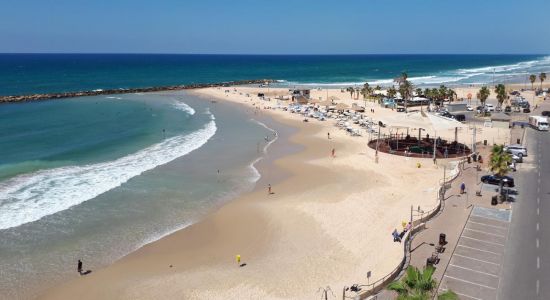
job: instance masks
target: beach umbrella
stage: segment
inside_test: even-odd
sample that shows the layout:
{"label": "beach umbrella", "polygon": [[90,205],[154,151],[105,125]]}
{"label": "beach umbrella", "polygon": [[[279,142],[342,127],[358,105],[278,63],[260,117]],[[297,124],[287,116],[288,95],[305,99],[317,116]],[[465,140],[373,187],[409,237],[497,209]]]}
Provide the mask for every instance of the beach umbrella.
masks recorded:
{"label": "beach umbrella", "polygon": [[339,110],[344,110],[349,108],[349,105],[348,105],[344,103],[339,103],[336,105],[336,109]]}
{"label": "beach umbrella", "polygon": [[329,100],[327,100],[320,102],[319,105],[324,106],[329,106],[333,105],[333,102]]}

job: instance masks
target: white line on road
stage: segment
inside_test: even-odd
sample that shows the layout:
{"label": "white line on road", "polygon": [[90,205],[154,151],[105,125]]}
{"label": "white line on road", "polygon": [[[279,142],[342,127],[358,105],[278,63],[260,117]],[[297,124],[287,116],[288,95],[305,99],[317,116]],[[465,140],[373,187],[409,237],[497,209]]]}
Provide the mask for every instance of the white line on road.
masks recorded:
{"label": "white line on road", "polygon": [[491,235],[499,237],[501,237],[505,238],[505,236],[503,235],[490,233],[482,231],[466,228],[464,229],[467,230],[475,232],[478,232],[484,234]]}
{"label": "white line on road", "polygon": [[536,241],[536,248],[539,248],[539,238],[537,238]]}
{"label": "white line on road", "polygon": [[461,293],[454,291],[457,295],[471,299],[478,300],[483,300],[483,299],[471,296]]}
{"label": "white line on road", "polygon": [[476,283],[469,281],[454,277],[446,275],[443,276],[452,279],[454,279],[460,281],[475,285],[491,289],[496,290],[496,288],[481,284]]}
{"label": "white line on road", "polygon": [[537,197],[537,204],[540,204],[540,199],[541,198]]}
{"label": "white line on road", "polygon": [[540,289],[540,282],[537,278],[536,285],[536,291],[537,295],[539,295]]}
{"label": "white line on road", "polygon": [[502,253],[498,253],[486,250],[484,250],[476,248],[463,245],[460,244],[457,246],[470,249],[480,251],[489,253],[497,255],[502,255]]}
{"label": "white line on road", "polygon": [[487,261],[483,260],[470,257],[458,254],[455,253],[453,256],[456,256],[465,258],[473,260],[482,262],[491,264],[495,265],[500,266],[500,264]]}
{"label": "white line on road", "polygon": [[497,243],[485,241],[483,240],[473,238],[462,235],[462,238],[465,238],[478,241],[480,242],[492,244],[502,246],[506,246],[503,244]]}
{"label": "white line on road", "polygon": [[540,210],[537,206],[537,215],[540,215]]}
{"label": "white line on road", "polygon": [[448,264],[451,266],[452,266],[463,269],[471,271],[482,274],[488,275],[493,277],[498,278],[499,276],[492,274],[480,271],[479,271],[472,269],[460,266],[452,264]]}
{"label": "white line on road", "polygon": [[537,269],[540,269],[540,257],[537,257]]}
{"label": "white line on road", "polygon": [[539,231],[540,230],[540,226],[538,222],[536,224],[536,230]]}
{"label": "white line on road", "polygon": [[507,227],[503,226],[498,226],[486,224],[484,223],[476,222],[469,220],[468,223],[470,223],[482,225],[496,228],[503,229],[507,229]]}

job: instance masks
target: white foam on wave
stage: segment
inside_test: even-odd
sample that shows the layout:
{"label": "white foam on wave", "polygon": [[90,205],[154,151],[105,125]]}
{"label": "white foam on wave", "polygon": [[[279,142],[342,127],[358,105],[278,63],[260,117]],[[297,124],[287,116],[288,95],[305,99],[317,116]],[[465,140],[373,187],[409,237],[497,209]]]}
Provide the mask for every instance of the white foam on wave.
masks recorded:
{"label": "white foam on wave", "polygon": [[179,110],[184,111],[191,115],[193,115],[196,113],[194,109],[185,103],[183,102],[175,102],[173,105],[173,107]]}
{"label": "white foam on wave", "polygon": [[132,154],[112,161],[82,166],[72,166],[40,171],[15,177],[4,182],[0,183],[0,230],[19,226],[26,223],[36,221],[46,216],[62,211],[91,199],[123,184],[132,178],[156,167],[168,163],[201,147],[218,131],[212,114],[211,119],[203,128],[188,134],[173,137]]}
{"label": "white foam on wave", "polygon": [[263,155],[255,159],[249,166],[249,167],[255,175],[251,178],[251,182],[257,182],[261,177],[261,175],[258,170],[255,166],[258,162],[262,160],[267,153],[267,150],[271,144],[275,142],[278,138],[278,132],[275,130],[269,127],[265,124],[255,119],[249,119],[252,121],[270,131],[273,133],[275,138],[269,140],[265,145],[262,150]]}

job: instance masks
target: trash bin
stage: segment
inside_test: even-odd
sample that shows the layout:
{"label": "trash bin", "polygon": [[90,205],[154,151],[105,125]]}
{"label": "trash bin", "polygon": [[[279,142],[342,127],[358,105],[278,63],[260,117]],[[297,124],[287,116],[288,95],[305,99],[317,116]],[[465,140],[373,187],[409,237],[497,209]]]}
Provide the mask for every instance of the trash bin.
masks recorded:
{"label": "trash bin", "polygon": [[485,145],[483,146],[487,146],[487,140],[484,140],[483,144]]}
{"label": "trash bin", "polygon": [[498,204],[498,196],[492,196],[491,201],[491,205],[495,206],[496,205]]}
{"label": "trash bin", "polygon": [[521,144],[519,137],[516,142],[517,144]]}
{"label": "trash bin", "polygon": [[470,164],[471,162],[471,158],[469,155],[467,158],[467,163]]}
{"label": "trash bin", "polygon": [[440,233],[439,238],[439,244],[441,245],[445,245],[446,243],[446,234],[442,233]]}
{"label": "trash bin", "polygon": [[427,258],[426,261],[426,267],[432,266],[433,267],[434,265],[431,259],[429,258]]}

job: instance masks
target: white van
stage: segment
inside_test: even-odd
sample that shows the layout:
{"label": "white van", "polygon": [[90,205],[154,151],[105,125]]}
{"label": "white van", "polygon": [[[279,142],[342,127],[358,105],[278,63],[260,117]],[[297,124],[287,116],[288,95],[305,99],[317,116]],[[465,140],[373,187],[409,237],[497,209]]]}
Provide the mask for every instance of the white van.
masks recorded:
{"label": "white van", "polygon": [[539,116],[530,116],[529,118],[529,122],[530,126],[540,131],[548,131],[549,129],[549,125],[547,117]]}

